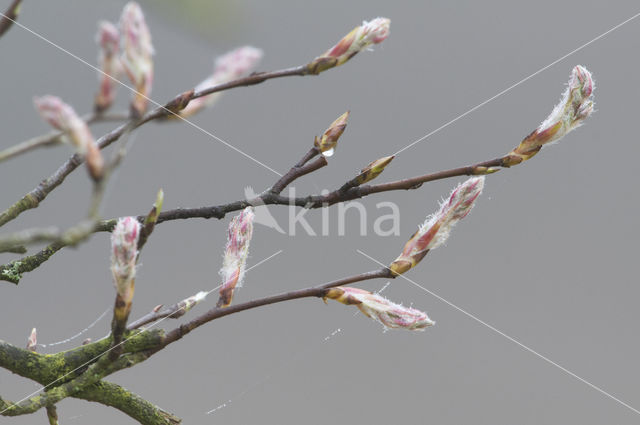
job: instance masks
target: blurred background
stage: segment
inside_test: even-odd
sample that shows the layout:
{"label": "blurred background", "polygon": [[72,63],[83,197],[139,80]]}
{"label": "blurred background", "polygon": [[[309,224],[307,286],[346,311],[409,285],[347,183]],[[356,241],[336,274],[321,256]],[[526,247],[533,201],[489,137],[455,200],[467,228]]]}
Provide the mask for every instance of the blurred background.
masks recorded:
{"label": "blurred background", "polygon": [[[640,409],[637,251],[639,197],[637,187],[637,80],[640,22],[637,18],[401,153],[377,180],[383,182],[488,160],[506,153],[545,118],[559,98],[573,66],[581,63],[594,73],[596,112],[582,127],[526,163],[488,177],[485,190],[471,215],[455,229],[447,245],[429,254],[407,277],[630,405]],[[639,12],[637,1],[436,1],[414,2],[362,1],[141,1],[156,48],[153,99],[161,103],[198,83],[211,72],[213,57],[247,43],[265,50],[259,70],[273,70],[305,63],[326,50],[361,21],[383,16],[391,19],[391,35],[384,43],[317,77],[293,77],[229,91],[214,108],[193,117],[193,122],[280,172],[288,170],[336,117],[349,108],[352,119],[329,166],[295,183],[298,196],[336,188],[371,161],[397,151]],[[381,326],[344,306],[310,299],[269,306],[219,320],[199,329],[141,365],[108,377],[192,424],[381,424],[405,422],[448,424],[640,424],[639,415],[403,279],[395,279],[383,295],[425,311],[438,323],[423,333],[383,332]],[[367,235],[360,235],[358,214],[348,211],[346,235],[337,235],[337,207],[329,210],[329,235],[309,236],[301,228],[294,237],[259,225],[255,228],[248,267],[282,249],[282,253],[249,272],[235,303],[379,268],[360,251],[386,264],[395,258],[416,227],[461,178],[425,184],[420,190],[378,194],[362,200],[370,218]],[[160,187],[165,191],[165,209],[214,205],[243,198],[246,185],[262,192],[278,176],[188,125],[176,122],[143,126],[108,190],[103,210],[104,218],[146,213]],[[32,327],[37,327],[39,343],[57,342],[78,333],[113,305],[114,292],[109,269],[109,235],[97,234],[77,249],[65,249],[16,285],[0,281],[0,338],[23,347]],[[97,86],[97,72],[16,26],[0,40],[3,148],[50,130],[32,108],[33,95],[57,94],[82,113],[90,111]],[[158,226],[141,257],[132,319],[216,285],[230,216],[225,219],[175,221]],[[95,30],[99,19],[118,20],[124,1],[26,1],[19,22],[91,63],[96,64]],[[86,215],[91,187],[85,171],[78,169],[40,205],[2,229],[3,233],[32,226],[71,226]],[[71,153],[67,146],[31,152],[0,166],[2,210],[50,175]],[[57,406],[61,424],[130,424],[132,420],[115,409],[68,398]],[[400,236],[379,237],[371,229],[381,201],[394,201],[400,208]],[[15,401],[38,389],[38,385],[0,369],[0,395]],[[87,336],[97,340],[109,332],[110,313],[75,341],[40,351],[71,349]],[[1,419],[2,423],[29,424],[46,422],[44,411],[34,415]],[[182,319],[193,318],[215,304],[214,295]],[[315,209],[304,216],[316,230],[321,227],[321,212]],[[287,208],[269,208],[281,225],[287,222]],[[120,89],[116,111],[126,109],[130,94]],[[378,291],[386,282],[370,281],[355,286]],[[92,126],[97,138],[116,124]],[[160,324],[170,330],[179,324],[174,319]],[[19,257],[2,253],[2,264]]]}

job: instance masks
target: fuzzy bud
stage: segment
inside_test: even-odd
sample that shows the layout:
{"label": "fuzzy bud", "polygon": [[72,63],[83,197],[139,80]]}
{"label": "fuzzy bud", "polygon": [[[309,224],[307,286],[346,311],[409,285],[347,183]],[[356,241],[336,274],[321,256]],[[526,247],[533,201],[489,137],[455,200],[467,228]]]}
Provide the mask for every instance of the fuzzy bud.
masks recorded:
{"label": "fuzzy bud", "polygon": [[347,111],[336,119],[323,134],[321,137],[316,137],[314,143],[315,147],[326,157],[330,157],[334,154],[337,143],[340,137],[346,128],[348,119],[351,111]]}
{"label": "fuzzy bud", "polygon": [[205,299],[209,292],[201,291],[194,295],[183,300],[178,303],[178,311],[170,316],[173,318],[179,317],[183,315],[196,305]]}
{"label": "fuzzy bud", "polygon": [[550,115],[542,122],[540,126],[524,139],[519,146],[504,158],[504,166],[509,166],[517,164],[532,157],[544,146],[555,142],[559,140],[571,131],[583,124],[584,120],[592,114],[594,106],[593,98],[594,82],[591,74],[584,66],[578,65],[572,70],[567,87],[562,96],[561,100],[554,108]]}
{"label": "fuzzy bud", "polygon": [[132,114],[136,117],[141,117],[146,110],[149,96],[150,96],[153,79],[153,61],[152,57],[154,50],[152,45],[150,32],[139,4],[133,1],[126,4],[121,15],[120,23],[122,56],[121,57],[122,66],[136,89],[131,105]]}
{"label": "fuzzy bud", "polygon": [[430,250],[438,247],[446,241],[453,226],[470,212],[474,205],[475,201],[482,191],[485,177],[473,177],[458,185],[451,193],[448,200],[442,203],[438,211],[427,218],[425,222],[406,244],[401,254],[388,268],[395,274],[402,274],[418,264]]}
{"label": "fuzzy bud", "polygon": [[28,339],[26,347],[27,350],[34,352],[36,351],[37,343],[37,333],[36,328],[33,328]]}
{"label": "fuzzy bud", "polygon": [[236,287],[241,287],[245,272],[245,266],[248,255],[249,245],[251,240],[253,229],[254,212],[252,207],[247,207],[242,212],[232,219],[228,229],[228,239],[225,252],[222,269],[219,271],[223,281],[220,291],[220,296],[217,307],[227,307],[231,303],[234,291]]}
{"label": "fuzzy bud", "polygon": [[64,133],[63,141],[70,143],[75,148],[76,152],[86,160],[88,171],[94,180],[99,180],[102,176],[104,172],[104,162],[100,151],[85,121],[80,118],[71,106],[65,103],[59,98],[55,96],[48,95],[38,98],[34,98],[34,104],[37,110],[40,114],[50,125]]}
{"label": "fuzzy bud", "polygon": [[415,309],[396,304],[381,296],[361,289],[349,287],[336,287],[328,290],[324,299],[329,298],[347,305],[356,305],[362,313],[380,323],[386,328],[394,329],[399,328],[410,330],[422,330],[435,324],[425,313]]}
{"label": "fuzzy bud", "polygon": [[99,68],[102,72],[99,73],[99,91],[95,99],[95,111],[101,112],[109,108],[112,104],[115,98],[117,83],[113,80],[118,78],[122,71],[122,67],[118,56],[120,35],[116,26],[110,22],[106,21],[100,21],[98,25],[98,31],[96,37],[96,42],[99,47],[98,64]]}
{"label": "fuzzy bud", "polygon": [[362,25],[355,28],[330,49],[307,65],[307,71],[312,74],[316,74],[344,63],[359,52],[369,47],[374,44],[379,44],[387,38],[389,34],[390,19],[380,17],[368,22],[363,20]]}
{"label": "fuzzy bud", "polygon": [[112,232],[111,239],[112,256],[111,257],[111,270],[118,295],[129,305],[133,297],[136,271],[136,264],[138,252],[138,241],[140,234],[141,225],[135,217],[124,217],[119,219],[115,227]]}
{"label": "fuzzy bud", "polygon": [[[263,52],[261,49],[249,46],[243,46],[216,58],[212,75],[197,85],[194,90],[196,92],[202,91],[217,85],[223,84],[241,77],[247,74],[254,69],[263,56]],[[192,100],[187,107],[182,110],[180,114],[183,118],[194,114],[205,108],[213,105],[219,98],[222,94],[222,91],[197,98]]]}

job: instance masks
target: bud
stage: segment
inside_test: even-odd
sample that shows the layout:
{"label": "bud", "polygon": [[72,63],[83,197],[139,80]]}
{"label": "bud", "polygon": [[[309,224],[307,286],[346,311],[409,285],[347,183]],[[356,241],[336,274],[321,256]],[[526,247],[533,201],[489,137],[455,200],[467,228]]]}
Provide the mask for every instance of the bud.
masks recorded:
{"label": "bud", "polygon": [[425,313],[415,309],[396,304],[381,296],[361,289],[349,287],[336,287],[328,290],[324,299],[328,298],[333,299],[346,305],[356,305],[362,313],[380,323],[386,328],[401,328],[409,330],[423,330],[427,327],[436,324]]}
{"label": "bud", "polygon": [[544,146],[557,141],[574,129],[582,125],[584,121],[593,111],[594,106],[593,97],[594,83],[590,72],[579,64],[572,70],[567,88],[563,94],[560,102],[556,105],[551,113],[540,126],[524,139],[519,146],[504,158],[504,166],[509,166],[517,164],[532,157]]}
{"label": "bud", "polygon": [[101,112],[109,108],[112,104],[115,98],[117,83],[113,80],[118,78],[122,70],[119,58],[118,59],[120,34],[116,26],[110,22],[106,21],[100,21],[98,25],[98,32],[96,36],[96,42],[99,46],[98,65],[101,71],[98,76],[100,84],[99,91],[95,99],[95,111]]}
{"label": "bud", "polygon": [[[236,79],[250,72],[257,64],[263,56],[263,50],[249,46],[243,46],[227,53],[219,57],[215,60],[213,72],[211,76],[200,83],[195,87],[194,91],[199,92],[218,85],[223,84]],[[222,94],[222,92],[214,93],[194,99],[189,104],[180,114],[182,117],[186,117],[214,104]]]}
{"label": "bud", "polygon": [[152,57],[154,50],[151,41],[151,36],[140,7],[137,3],[132,1],[126,4],[123,10],[120,21],[121,41],[122,57],[121,55],[122,66],[133,84],[136,92],[131,104],[132,113],[137,117],[142,116],[146,110],[153,79],[153,62]]}
{"label": "bud", "polygon": [[26,347],[27,350],[34,352],[36,351],[37,343],[37,333],[36,328],[33,328],[28,339],[28,341]]}
{"label": "bud", "polygon": [[55,96],[47,95],[39,98],[34,98],[34,103],[36,108],[40,114],[50,125],[64,133],[63,141],[67,142],[74,146],[76,152],[86,160],[88,171],[94,180],[98,180],[102,177],[104,170],[104,162],[100,151],[86,123],[79,117],[71,106],[65,103],[59,98]]}
{"label": "bud", "polygon": [[177,304],[177,308],[176,312],[170,315],[171,318],[177,318],[182,316],[186,313],[197,304],[205,299],[209,292],[202,291],[198,293],[181,301]]}
{"label": "bud", "polygon": [[458,185],[452,192],[448,200],[442,203],[439,210],[427,218],[425,222],[406,244],[401,254],[388,268],[395,274],[402,274],[418,264],[430,250],[438,247],[446,241],[453,226],[470,212],[476,199],[482,191],[485,177],[473,177]]}
{"label": "bud", "polygon": [[316,137],[314,143],[315,147],[326,157],[331,157],[334,153],[338,140],[346,128],[347,122],[351,111],[347,111],[336,119],[329,127],[320,138]]}
{"label": "bud", "polygon": [[315,59],[307,65],[307,71],[312,74],[316,74],[344,63],[359,52],[367,48],[373,44],[379,44],[387,38],[389,34],[390,19],[378,17],[369,22],[363,21],[362,25],[355,28],[335,45],[323,54]]}
{"label": "bud", "polygon": [[371,162],[368,166],[361,170],[361,173],[352,180],[354,182],[354,186],[358,186],[368,182],[376,178],[380,174],[381,174],[387,165],[393,160],[395,156],[387,156]]}
{"label": "bud", "polygon": [[220,296],[217,307],[227,307],[231,303],[235,288],[241,286],[245,271],[245,266],[253,230],[253,225],[254,213],[252,207],[247,207],[238,215],[232,219],[228,229],[228,239],[222,267],[220,273],[223,282],[220,291]]}
{"label": "bud", "polygon": [[126,304],[130,304],[134,294],[134,289],[136,269],[136,263],[138,252],[138,240],[141,226],[135,217],[124,217],[119,219],[115,227],[112,232],[111,239],[112,256],[111,257],[111,270],[118,295],[123,299]]}

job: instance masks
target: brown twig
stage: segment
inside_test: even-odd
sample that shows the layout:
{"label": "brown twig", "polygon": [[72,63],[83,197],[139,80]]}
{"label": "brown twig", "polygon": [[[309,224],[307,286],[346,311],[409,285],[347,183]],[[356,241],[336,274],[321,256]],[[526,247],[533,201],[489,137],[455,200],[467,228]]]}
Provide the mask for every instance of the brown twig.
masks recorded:
{"label": "brown twig", "polygon": [[[59,144],[64,133],[59,131],[52,131],[52,132],[26,140],[15,145],[0,151],[0,162],[4,161],[39,147],[53,146]],[[111,121],[124,121],[128,119],[127,114],[97,114],[94,113],[85,115],[82,119],[89,124]]]}
{"label": "brown twig", "polygon": [[396,278],[389,269],[385,268],[378,270],[364,273],[330,282],[322,285],[288,292],[262,298],[224,308],[213,308],[187,323],[167,333],[162,346],[159,350],[180,339],[188,333],[197,328],[211,321],[228,315],[263,306],[291,300],[309,297],[323,297],[329,288],[346,285],[352,283],[366,280],[382,278]]}
{"label": "brown twig", "polygon": [[[294,205],[300,207],[314,209],[320,208],[382,192],[398,190],[410,190],[419,188],[423,183],[453,177],[486,173],[490,167],[502,167],[503,157],[476,164],[382,184],[353,187],[345,191],[339,189],[324,195],[314,195],[294,198],[280,195],[269,191],[252,200],[241,200],[222,205],[193,208],[180,208],[166,211],[159,214],[157,223],[176,220],[198,218],[208,219],[212,218],[221,219],[225,217],[227,213],[238,211],[255,204],[278,205]],[[60,243],[56,242],[34,255],[0,266],[0,279],[13,283],[18,284],[22,273],[34,270],[61,248]],[[93,231],[98,232],[111,231],[115,225],[116,219],[98,221]],[[137,216],[142,223],[146,216]]]}
{"label": "brown twig", "polygon": [[[268,72],[254,73],[249,76],[241,78],[197,92],[191,91],[179,94],[164,105],[157,107],[138,120],[134,120],[120,126],[98,139],[97,143],[101,150],[118,139],[127,131],[132,130],[148,122],[171,115],[179,117],[177,105],[183,108],[187,106],[189,101],[210,94],[238,87],[258,84],[271,79],[293,76],[315,75],[308,72],[307,65],[281,70]],[[18,201],[0,214],[0,227],[19,216],[24,211],[35,208],[46,198],[48,194],[63,182],[67,176],[77,168],[83,161],[80,155],[75,154],[59,167],[57,171]]]}
{"label": "brown twig", "polygon": [[[293,167],[274,184],[271,189],[270,192],[274,194],[280,194],[287,186],[298,178],[317,170],[329,164],[324,156],[322,156],[311,162],[307,163],[313,156],[312,154],[309,159],[305,159],[310,155],[308,153],[300,162]],[[309,152],[318,152],[315,148]]]}

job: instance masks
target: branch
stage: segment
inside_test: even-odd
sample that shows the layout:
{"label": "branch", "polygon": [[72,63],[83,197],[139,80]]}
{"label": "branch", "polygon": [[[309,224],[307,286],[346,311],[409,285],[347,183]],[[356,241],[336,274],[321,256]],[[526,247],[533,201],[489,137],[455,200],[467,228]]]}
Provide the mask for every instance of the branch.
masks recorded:
{"label": "branch", "polygon": [[73,397],[99,403],[116,408],[129,416],[144,425],[175,425],[181,423],[180,419],[154,405],[141,397],[118,385],[107,381],[102,381],[87,387]]}
{"label": "branch", "polygon": [[213,320],[232,314],[251,309],[267,305],[291,300],[309,297],[324,297],[326,293],[330,288],[371,279],[384,278],[388,278],[392,279],[396,276],[387,268],[382,269],[353,276],[341,279],[322,285],[288,292],[262,298],[224,308],[215,307],[200,316],[185,324],[167,333],[162,345],[157,351],[178,340],[193,330]]}
{"label": "branch", "polygon": [[55,405],[50,405],[52,406],[46,406],[46,411],[48,420],[50,425],[59,425],[57,411],[57,409]]}
{"label": "branch", "polygon": [[150,355],[145,352],[138,352],[138,353],[126,355],[121,357],[115,361],[111,361],[108,355],[103,356],[95,363],[88,367],[84,373],[77,377],[58,386],[46,389],[44,392],[17,403],[3,402],[0,399],[0,406],[3,416],[16,416],[33,413],[41,408],[54,405],[65,398],[72,396],[88,386],[99,382],[102,378],[122,369],[127,368],[146,360]]}
{"label": "branch", "polygon": [[[61,138],[65,133],[58,131],[53,131],[46,134],[29,139],[19,143],[0,152],[0,162],[4,161],[13,157],[19,155],[36,148],[56,145],[61,142]],[[93,113],[85,115],[82,119],[88,124],[111,121],[124,121],[128,119],[128,114],[97,114]]]}
{"label": "branch", "polygon": [[298,178],[329,164],[324,156],[322,156],[315,161],[305,166],[305,164],[320,152],[315,146],[310,151],[305,154],[301,160],[276,182],[271,188],[270,193],[279,194],[291,183]]}
{"label": "branch", "polygon": [[[177,112],[186,107],[191,100],[214,93],[237,87],[255,85],[271,79],[292,76],[316,75],[309,72],[307,65],[281,70],[268,72],[254,73],[249,76],[214,86],[198,92],[190,91],[179,94],[164,105],[157,107],[138,120],[131,120],[99,138],[96,142],[101,150],[120,138],[126,131],[130,131],[148,122],[171,115],[183,119]],[[79,155],[75,154],[63,163],[53,175],[43,181],[35,188],[6,210],[0,214],[0,227],[16,218],[24,211],[35,208],[45,199],[47,195],[63,182],[67,176],[77,168],[83,161]]]}
{"label": "branch", "polygon": [[[292,198],[280,195],[272,191],[282,190],[293,180],[309,172],[307,168],[298,165],[302,160],[275,184],[270,191],[252,200],[241,200],[222,205],[193,208],[180,208],[166,211],[159,214],[157,223],[182,219],[201,218],[208,219],[212,218],[223,219],[227,213],[238,211],[255,204],[278,205],[293,205],[313,209],[321,208],[350,200],[362,198],[371,194],[397,190],[410,190],[419,188],[423,183],[457,176],[486,174],[498,171],[498,167],[503,167],[504,157],[467,166],[382,184],[352,187],[346,190],[339,189],[324,195],[314,195]],[[13,283],[18,285],[22,273],[32,271],[63,247],[58,244],[53,244],[34,255],[0,266],[0,279]],[[116,219],[99,221],[94,228],[94,232],[110,232],[116,224]],[[307,165],[320,168],[321,158]],[[142,223],[146,217],[142,215],[137,217]],[[309,161],[310,152],[302,159]]]}

